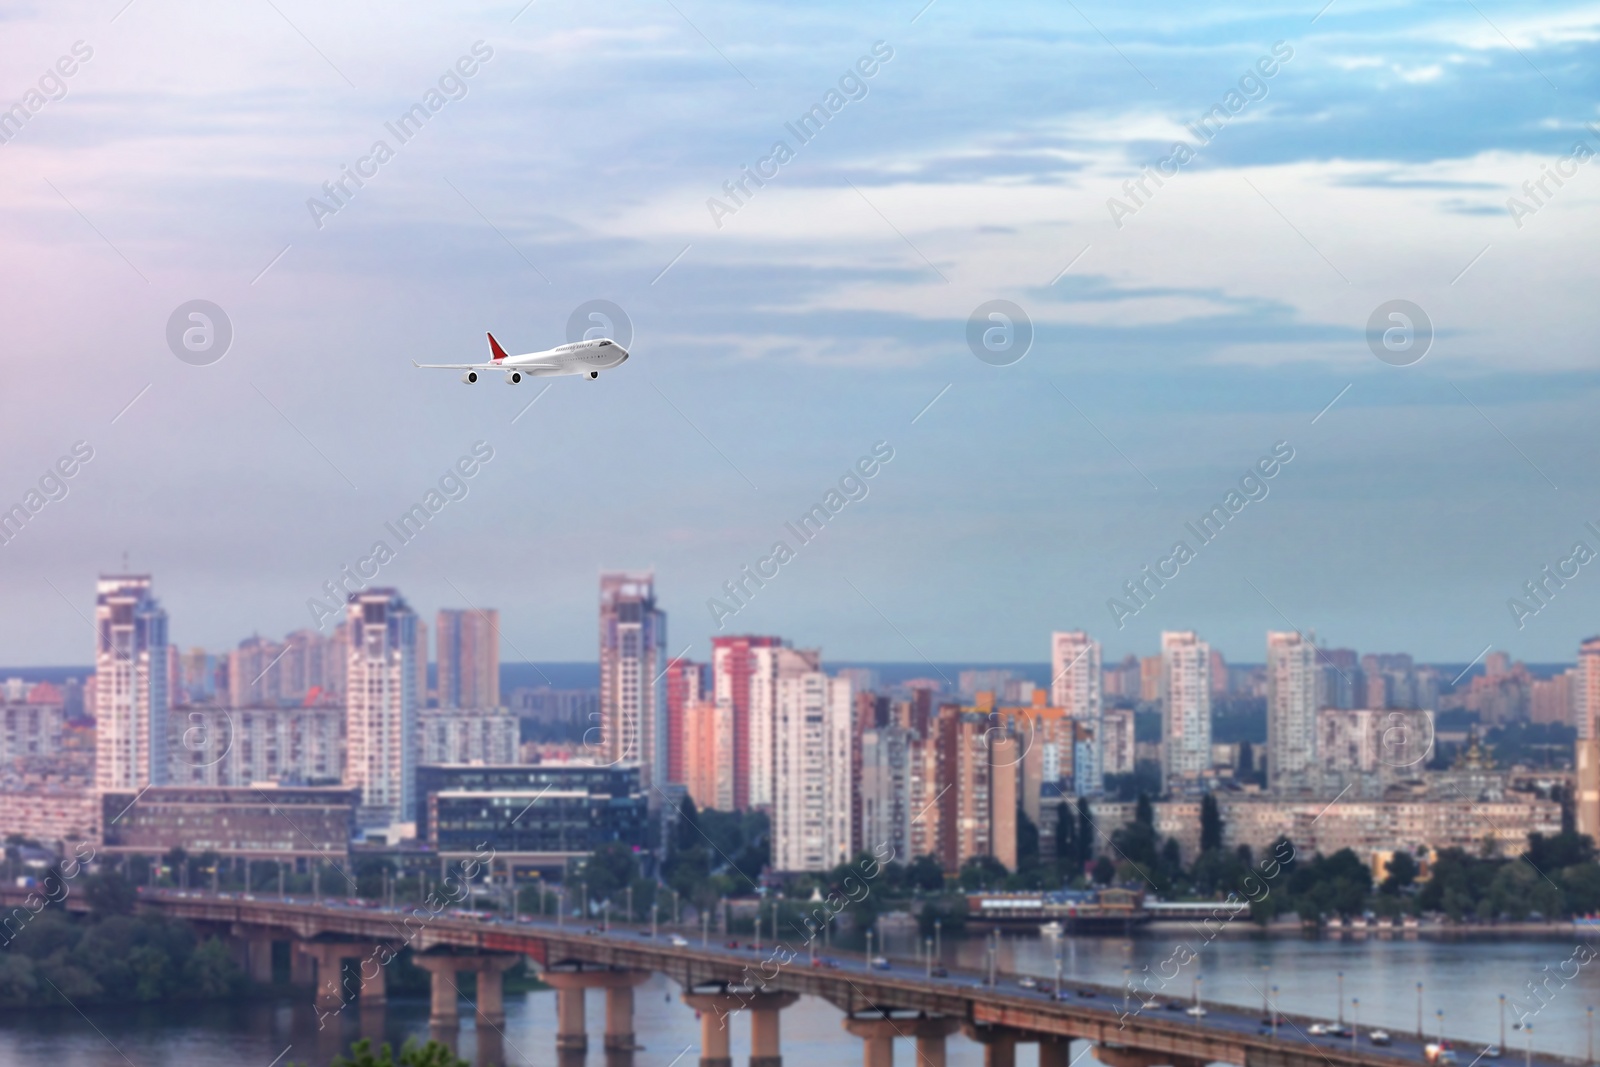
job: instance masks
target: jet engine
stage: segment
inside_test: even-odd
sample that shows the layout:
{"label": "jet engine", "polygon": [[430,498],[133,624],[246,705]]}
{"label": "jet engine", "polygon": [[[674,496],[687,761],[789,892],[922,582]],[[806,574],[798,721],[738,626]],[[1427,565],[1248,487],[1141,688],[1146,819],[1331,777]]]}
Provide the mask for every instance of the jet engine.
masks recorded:
{"label": "jet engine", "polygon": [[518,371],[508,371],[505,378],[506,384],[515,385],[520,383],[522,379],[522,374]]}
{"label": "jet engine", "polygon": [[471,384],[476,383],[478,379],[478,375],[476,371],[468,370],[462,375],[460,380],[466,384]]}
{"label": "jet engine", "polygon": [[597,370],[592,370],[588,372],[587,377],[590,380],[594,380],[598,379],[599,373]]}

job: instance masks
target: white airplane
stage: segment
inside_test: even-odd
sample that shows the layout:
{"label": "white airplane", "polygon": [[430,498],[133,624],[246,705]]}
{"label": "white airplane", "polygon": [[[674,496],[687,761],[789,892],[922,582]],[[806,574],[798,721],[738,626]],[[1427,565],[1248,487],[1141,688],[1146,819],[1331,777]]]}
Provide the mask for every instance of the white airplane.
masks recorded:
{"label": "white airplane", "polygon": [[468,384],[477,383],[481,372],[504,371],[506,384],[519,384],[524,377],[580,375],[590,380],[598,379],[600,371],[617,367],[629,358],[629,353],[613,340],[603,338],[565,344],[549,350],[509,356],[492,335],[486,334],[492,355],[492,362],[471,364],[421,364],[413,360],[414,367],[426,369],[447,369],[462,370],[461,381]]}

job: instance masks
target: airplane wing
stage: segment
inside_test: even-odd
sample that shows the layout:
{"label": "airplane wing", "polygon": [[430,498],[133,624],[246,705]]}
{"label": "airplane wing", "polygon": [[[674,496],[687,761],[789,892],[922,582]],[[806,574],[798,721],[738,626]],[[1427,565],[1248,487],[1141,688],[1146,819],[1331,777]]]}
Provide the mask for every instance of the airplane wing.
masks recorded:
{"label": "airplane wing", "polygon": [[563,369],[555,364],[510,364],[497,362],[485,363],[450,364],[422,364],[413,359],[413,366],[420,369],[448,369],[475,370],[484,372],[516,370],[530,376],[546,375],[559,372]]}

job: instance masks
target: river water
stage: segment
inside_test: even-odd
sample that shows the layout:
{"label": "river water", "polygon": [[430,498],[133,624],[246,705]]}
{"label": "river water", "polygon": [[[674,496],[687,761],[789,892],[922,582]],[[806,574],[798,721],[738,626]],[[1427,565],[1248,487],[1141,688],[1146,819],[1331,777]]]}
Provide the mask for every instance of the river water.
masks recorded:
{"label": "river water", "polygon": [[[1184,926],[1145,930],[1132,939],[1108,937],[1065,939],[1060,943],[1064,978],[1121,986],[1129,973],[1162,1000],[1193,998],[1197,976],[1202,1000],[1259,1006],[1264,988],[1285,1012],[1336,1018],[1342,984],[1345,1018],[1410,1034],[1417,1026],[1417,982],[1422,982],[1423,1026],[1432,1034],[1442,1010],[1444,1031],[1458,1038],[1499,1043],[1499,994],[1532,1004],[1523,986],[1553,974],[1577,974],[1567,982],[1551,979],[1533,1028],[1535,1050],[1585,1058],[1589,1053],[1589,1007],[1600,1003],[1600,958],[1581,968],[1568,962],[1583,935],[1504,938],[1301,938],[1230,929],[1207,941],[1205,931]],[[398,1045],[408,1036],[427,1037],[426,999],[395,998],[381,1015],[362,1017],[353,1005],[321,1032],[310,1005],[286,1001],[245,1005],[59,1009],[0,1014],[0,1067],[280,1067],[300,1063],[321,1067],[359,1035],[380,1035]],[[636,992],[637,1067],[695,1067],[700,1031],[693,1012],[678,1000],[676,986],[658,975]],[[827,1002],[807,998],[782,1014],[783,1045],[788,1067],[860,1064],[860,1043],[841,1029],[841,1013]],[[556,1067],[554,994],[509,995],[502,1047],[507,1063]],[[1002,940],[999,969],[1053,977],[1055,944],[1033,937]],[[978,969],[986,965],[986,942],[969,939],[942,946],[947,961]],[[602,1065],[603,997],[589,996],[590,1064]],[[979,1067],[982,1048],[957,1035],[948,1043],[951,1067]],[[1512,1029],[1517,1013],[1507,1010],[1507,1062],[1522,1063],[1526,1032]],[[471,1062],[478,1052],[477,1036],[465,1004],[458,1051]],[[898,969],[917,970],[912,937],[889,941]],[[749,1022],[739,1019],[733,1026],[734,1063],[748,1062]],[[897,1042],[899,1063],[915,1064],[913,1044]],[[1032,1067],[1032,1046],[1019,1046],[1018,1064]]]}

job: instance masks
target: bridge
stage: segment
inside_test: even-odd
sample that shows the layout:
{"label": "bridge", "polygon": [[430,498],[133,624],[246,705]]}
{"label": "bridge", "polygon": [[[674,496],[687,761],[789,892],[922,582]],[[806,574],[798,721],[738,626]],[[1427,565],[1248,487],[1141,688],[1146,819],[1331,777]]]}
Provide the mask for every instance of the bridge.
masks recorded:
{"label": "bridge", "polygon": [[[229,941],[253,980],[271,983],[273,942],[290,942],[293,982],[314,987],[318,1014],[383,1003],[385,964],[408,946],[414,963],[431,974],[430,1025],[436,1036],[451,1043],[460,1025],[460,974],[477,974],[476,1001],[468,1004],[479,1030],[504,1026],[503,972],[528,958],[557,997],[556,1050],[562,1067],[582,1065],[589,1049],[584,998],[590,990],[606,999],[604,1046],[608,1067],[629,1067],[637,1044],[633,1019],[633,989],[657,972],[682,986],[682,1001],[700,1015],[700,1067],[731,1067],[729,1032],[740,1015],[749,1017],[752,1067],[782,1067],[779,1015],[802,995],[822,998],[840,1009],[842,1028],[862,1040],[864,1067],[892,1067],[895,1037],[915,1040],[918,1067],[944,1067],[946,1037],[958,1032],[983,1045],[986,1067],[1013,1067],[1018,1044],[1037,1044],[1040,1067],[1069,1067],[1071,1042],[1087,1042],[1105,1067],[1203,1067],[1216,1061],[1246,1067],[1392,1067],[1425,1062],[1420,1036],[1395,1034],[1391,1045],[1375,1046],[1360,1032],[1356,1037],[1311,1037],[1313,1018],[1212,1003],[1191,1014],[1189,1002],[1130,999],[1129,990],[1074,981],[1069,989],[1046,982],[1018,984],[1022,977],[955,971],[936,975],[931,962],[898,962],[885,969],[849,952],[817,956],[815,945],[737,946],[650,927],[599,929],[558,919],[494,919],[367,903],[176,891],[142,891],[139,905],[192,923]],[[1531,1058],[1544,1067],[1578,1067],[1579,1061],[1543,1054]],[[1456,1041],[1464,1064],[1479,1058],[1476,1044]],[[3,889],[0,902],[13,907],[18,892]],[[75,895],[67,907],[85,907]]]}

